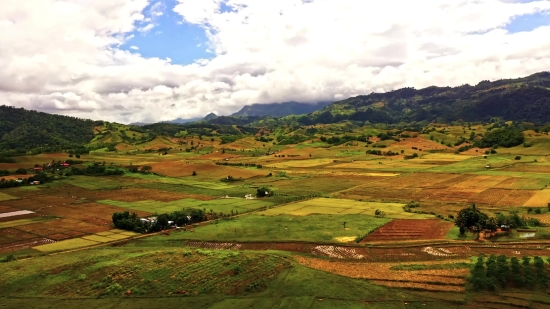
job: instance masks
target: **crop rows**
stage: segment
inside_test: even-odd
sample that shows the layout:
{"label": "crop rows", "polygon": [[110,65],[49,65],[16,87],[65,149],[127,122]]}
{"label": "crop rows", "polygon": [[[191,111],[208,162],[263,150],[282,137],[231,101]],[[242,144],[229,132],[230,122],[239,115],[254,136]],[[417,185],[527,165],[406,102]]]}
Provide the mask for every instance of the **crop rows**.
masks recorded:
{"label": "crop rows", "polygon": [[445,269],[414,271],[394,270],[390,269],[396,264],[388,263],[366,263],[338,262],[298,256],[296,260],[300,263],[308,267],[325,271],[352,278],[357,278],[368,279],[375,283],[388,286],[418,288],[427,290],[442,291],[461,291],[464,289],[465,277],[468,272],[468,269]]}

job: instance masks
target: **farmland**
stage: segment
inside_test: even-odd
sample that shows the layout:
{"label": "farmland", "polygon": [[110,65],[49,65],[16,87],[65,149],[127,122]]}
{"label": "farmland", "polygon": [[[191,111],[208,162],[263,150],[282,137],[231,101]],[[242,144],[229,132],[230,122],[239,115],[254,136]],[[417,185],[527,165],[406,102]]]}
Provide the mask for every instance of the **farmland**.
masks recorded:
{"label": "farmland", "polygon": [[[416,134],[396,140],[381,141],[379,137],[334,145],[321,141],[320,137],[338,137],[343,129],[333,124],[315,127],[326,132],[298,144],[265,145],[249,135],[223,145],[218,137],[157,137],[138,146],[127,143],[121,133],[96,138],[93,143],[116,142],[117,152],[98,149],[81,156],[82,169],[98,161],[105,168],[122,170],[124,175],[89,175],[56,173],[55,180],[36,186],[2,188],[0,194],[0,261],[13,257],[18,260],[0,263],[0,285],[8,287],[0,292],[0,305],[51,307],[62,300],[68,306],[104,306],[130,308],[160,297],[168,304],[175,300],[192,308],[252,307],[257,308],[402,308],[406,304],[426,308],[474,306],[495,300],[480,297],[468,288],[467,277],[476,255],[504,254],[509,257],[535,256],[550,257],[547,242],[550,232],[550,189],[549,154],[541,147],[500,149],[485,157],[487,149],[472,148],[462,153],[434,139],[456,142],[470,135],[462,126],[448,126],[444,133]],[[473,204],[489,216],[517,214],[521,217],[539,220],[542,224],[525,232],[512,231],[494,238],[478,239],[477,233],[460,234],[454,220],[460,210]],[[203,210],[203,221],[147,235],[113,226],[113,213],[135,212],[138,217],[160,216],[185,209]],[[14,170],[65,158],[66,153],[21,156],[18,163],[0,163],[0,169]],[[345,133],[384,132],[391,130],[349,126]],[[543,296],[543,291],[522,292],[521,300]],[[395,152],[391,155],[365,154],[378,149]],[[191,151],[183,150],[192,143],[204,145]],[[165,154],[155,150],[172,146]],[[535,307],[546,302],[533,299]],[[476,132],[484,132],[484,126],[476,126]],[[255,196],[268,190],[267,196]]]}

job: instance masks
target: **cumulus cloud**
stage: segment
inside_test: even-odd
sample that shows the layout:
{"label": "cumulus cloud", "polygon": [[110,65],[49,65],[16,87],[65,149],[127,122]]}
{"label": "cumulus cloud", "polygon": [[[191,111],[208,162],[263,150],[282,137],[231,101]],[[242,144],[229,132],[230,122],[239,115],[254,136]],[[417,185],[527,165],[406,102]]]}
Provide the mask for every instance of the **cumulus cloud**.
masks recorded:
{"label": "cumulus cloud", "polygon": [[[550,65],[550,26],[542,26],[530,31],[510,33],[504,29],[517,17],[550,13],[550,1],[470,0],[443,1],[437,0],[404,1],[322,0],[180,0],[172,7],[165,7],[170,2],[138,0],[79,1],[31,0],[3,0],[0,18],[0,103],[81,117],[123,122],[156,121],[202,116],[210,112],[229,113],[246,104],[291,101],[311,102],[342,99],[350,96],[390,90],[406,86],[416,86],[474,84],[481,80],[518,77],[549,69]],[[214,54],[213,59],[198,59],[190,65],[173,65],[169,59],[146,58],[119,48],[135,32],[150,32],[167,9],[179,14],[181,22],[202,26],[208,38],[207,46]]]}

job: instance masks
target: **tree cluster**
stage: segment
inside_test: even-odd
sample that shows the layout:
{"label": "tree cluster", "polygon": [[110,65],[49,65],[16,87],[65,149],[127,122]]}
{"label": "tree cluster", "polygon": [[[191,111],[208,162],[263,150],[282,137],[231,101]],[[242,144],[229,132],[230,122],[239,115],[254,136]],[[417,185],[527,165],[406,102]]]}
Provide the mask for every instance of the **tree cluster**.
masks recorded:
{"label": "tree cluster", "polygon": [[465,234],[466,230],[480,231],[484,229],[493,231],[504,225],[510,228],[527,227],[531,226],[535,227],[541,225],[540,221],[535,218],[527,218],[523,216],[519,216],[517,212],[512,212],[507,215],[500,213],[495,217],[490,217],[478,210],[474,204],[471,206],[460,210],[455,220],[455,225],[459,227],[461,234]]}
{"label": "tree cluster", "polygon": [[509,259],[504,255],[497,256],[493,255],[486,259],[484,255],[480,254],[475,265],[471,270],[468,280],[469,286],[477,291],[486,289],[493,291],[510,287],[531,289],[539,288],[545,290],[549,287],[549,276],[543,259],[537,256],[533,257],[533,263],[531,263],[531,258],[524,256],[521,261],[515,257]]}
{"label": "tree cluster", "polygon": [[139,233],[148,233],[161,231],[170,227],[169,221],[173,221],[174,224],[178,226],[182,226],[207,220],[206,212],[203,210],[191,208],[187,208],[167,214],[163,214],[156,216],[156,220],[152,223],[142,221],[135,212],[130,214],[128,211],[122,212],[117,212],[113,213],[112,218],[113,223],[117,228],[131,231]]}

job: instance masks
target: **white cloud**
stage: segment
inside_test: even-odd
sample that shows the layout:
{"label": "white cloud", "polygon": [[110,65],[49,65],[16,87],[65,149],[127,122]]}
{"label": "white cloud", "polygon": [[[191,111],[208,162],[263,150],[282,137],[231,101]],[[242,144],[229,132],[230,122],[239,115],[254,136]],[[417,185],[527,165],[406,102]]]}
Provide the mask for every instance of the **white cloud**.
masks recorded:
{"label": "white cloud", "polygon": [[[231,12],[220,12],[221,0],[178,0],[176,7],[168,8],[162,3],[143,0],[123,0],[68,2],[49,0],[3,0],[0,20],[0,103],[83,117],[124,122],[165,120],[206,115],[213,110],[223,113],[235,111],[244,104],[289,101],[309,102],[342,99],[353,95],[413,86],[476,84],[479,80],[518,77],[549,69],[550,65],[550,26],[519,33],[508,33],[505,28],[514,18],[542,12],[550,12],[550,1],[458,0],[453,1],[427,0],[412,1],[316,0],[307,2],[300,0],[224,0]],[[198,59],[192,64],[184,66],[172,64],[170,59],[146,58],[116,47],[128,41],[134,31],[148,32],[157,25],[157,19],[168,9],[181,15],[182,22],[200,25],[207,32],[209,50],[214,52],[213,59]]]}
{"label": "white cloud", "polygon": [[139,47],[135,46],[130,46],[130,49],[135,50],[139,50]]}

